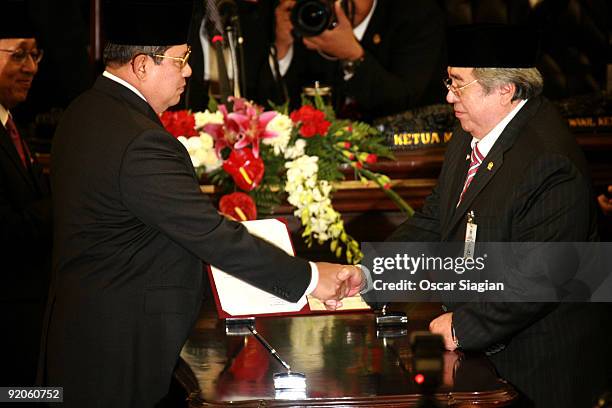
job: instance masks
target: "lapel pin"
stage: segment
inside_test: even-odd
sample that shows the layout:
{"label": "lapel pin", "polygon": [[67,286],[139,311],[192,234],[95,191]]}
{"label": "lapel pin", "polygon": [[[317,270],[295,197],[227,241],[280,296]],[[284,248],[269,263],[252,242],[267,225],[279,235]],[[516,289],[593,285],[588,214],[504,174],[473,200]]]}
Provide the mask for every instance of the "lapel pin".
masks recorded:
{"label": "lapel pin", "polygon": [[466,155],[466,161],[469,160],[470,160],[470,155]]}
{"label": "lapel pin", "polygon": [[487,166],[487,168],[490,172],[494,166],[494,163],[493,162],[489,162]]}
{"label": "lapel pin", "polygon": [[382,40],[380,34],[376,33],[373,37],[373,43],[376,45],[380,44]]}

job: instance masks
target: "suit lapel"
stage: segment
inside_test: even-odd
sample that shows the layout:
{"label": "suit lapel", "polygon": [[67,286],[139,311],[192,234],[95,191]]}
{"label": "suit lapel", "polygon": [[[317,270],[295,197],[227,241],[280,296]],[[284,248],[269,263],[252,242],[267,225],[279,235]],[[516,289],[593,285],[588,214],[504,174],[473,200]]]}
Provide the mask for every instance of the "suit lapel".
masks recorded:
{"label": "suit lapel", "polygon": [[[464,219],[466,214],[480,193],[493,178],[498,171],[502,167],[505,152],[511,148],[520,135],[521,131],[528,121],[531,118],[541,105],[541,98],[538,97],[531,100],[523,107],[506,127],[483,161],[469,187],[465,194],[461,203],[452,214],[446,228],[443,229],[443,240],[446,239],[459,223]],[[455,206],[459,196],[459,192],[463,185],[467,172],[467,170],[462,173],[463,177],[459,183],[454,185],[451,190],[457,193],[454,203],[450,198],[451,205]]]}
{"label": "suit lapel", "polygon": [[445,159],[448,160],[448,168],[451,169],[450,175],[448,178],[449,187],[446,196],[442,202],[444,206],[442,210],[442,216],[441,223],[442,234],[444,236],[451,219],[454,215],[456,210],[456,205],[464,183],[469,166],[469,159],[465,158],[470,154],[471,148],[470,144],[472,137],[461,130],[454,132],[454,138],[460,139],[459,144],[456,149],[456,152]]}
{"label": "suit lapel", "polygon": [[20,157],[8,133],[4,127],[0,123],[0,149],[3,149],[11,160],[16,168],[18,172],[23,178],[26,182],[29,185],[33,188],[35,187],[29,173],[28,168],[24,167]]}

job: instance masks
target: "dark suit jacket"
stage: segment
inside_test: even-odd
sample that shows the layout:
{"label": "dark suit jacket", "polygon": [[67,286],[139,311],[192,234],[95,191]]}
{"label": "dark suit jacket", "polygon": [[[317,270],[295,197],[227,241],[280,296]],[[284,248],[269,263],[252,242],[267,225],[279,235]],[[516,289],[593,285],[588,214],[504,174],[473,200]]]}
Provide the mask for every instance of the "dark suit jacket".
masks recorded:
{"label": "dark suit jacket", "polygon": [[[310,86],[317,80],[326,85],[331,85],[336,109],[339,110],[347,97],[355,98],[358,112],[365,120],[403,111],[412,107],[432,103],[441,103],[443,99],[443,87],[441,83],[446,66],[444,32],[444,16],[434,1],[427,0],[407,1],[379,0],[361,43],[365,51],[365,59],[357,68],[353,77],[346,82],[343,78],[344,74],[339,61],[328,61],[313,51],[307,50],[299,40],[294,43],[294,56],[289,70],[284,77],[293,107],[299,106],[302,86]],[[261,73],[257,98],[263,102],[270,98],[277,103],[282,101],[268,64]]]}
{"label": "dark suit jacket", "polygon": [[0,375],[0,382],[6,385],[33,384],[35,379],[41,327],[50,271],[51,243],[51,203],[48,183],[37,163],[32,163],[28,168],[24,167],[11,139],[4,127],[0,125],[0,258],[2,262],[0,277],[0,319],[7,328],[3,336],[0,357],[3,362],[3,369]]}
{"label": "dark suit jacket", "polygon": [[48,182],[39,165],[35,161],[28,168],[24,167],[8,133],[4,127],[0,124],[0,245],[3,262],[9,268],[1,274],[0,300],[23,299],[37,299],[46,292],[47,267],[51,248],[51,204]]}
{"label": "dark suit jacket", "polygon": [[183,146],[163,128],[157,116],[146,102],[118,83],[101,76],[92,89],[79,97],[66,111],[56,133],[53,146],[52,183],[55,193],[54,272],[49,305],[50,318],[46,342],[47,383],[64,386],[65,406],[132,407],[151,407],[167,392],[175,363],[199,311],[202,295],[203,261],[212,264],[254,285],[289,301],[297,301],[307,288],[311,275],[308,263],[248,234],[242,225],[222,218],[201,191],[187,152]]}
{"label": "dark suit jacket", "polygon": [[[447,150],[438,183],[422,210],[398,229],[389,240],[396,241],[464,241],[467,212],[473,210],[478,227],[477,242],[536,242],[557,241],[580,242],[596,240],[594,199],[591,193],[586,161],[573,136],[556,110],[547,100],[539,97],[529,101],[509,124],[484,160],[458,208],[455,208],[467,173],[471,136],[460,129],[456,130]],[[460,344],[464,349],[489,351],[500,375],[513,383],[538,407],[567,407],[590,406],[593,398],[603,387],[607,351],[603,346],[609,341],[610,309],[607,305],[588,304],[473,303],[453,306],[453,321]],[[493,162],[491,170],[486,167]]]}

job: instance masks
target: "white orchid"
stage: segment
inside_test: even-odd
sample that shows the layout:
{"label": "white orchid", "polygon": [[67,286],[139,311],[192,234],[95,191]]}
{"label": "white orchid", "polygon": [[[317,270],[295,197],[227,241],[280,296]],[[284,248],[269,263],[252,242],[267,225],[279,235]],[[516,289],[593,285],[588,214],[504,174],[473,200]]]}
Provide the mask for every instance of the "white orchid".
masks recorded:
{"label": "white orchid", "polygon": [[194,114],[195,124],[196,129],[200,129],[204,126],[208,124],[223,124],[223,117],[222,113],[218,111],[213,113],[207,110],[203,112],[197,112]]}
{"label": "white orchid", "polygon": [[266,130],[276,133],[276,137],[263,139],[262,143],[273,147],[274,153],[277,156],[285,153],[290,139],[293,126],[292,120],[287,116],[283,114],[278,114],[266,125]]}
{"label": "white orchid", "polygon": [[219,159],[215,153],[213,140],[211,136],[201,131],[200,135],[188,138],[181,136],[177,138],[187,149],[193,165],[196,168],[204,166],[207,173],[218,168],[222,165],[222,160]]}

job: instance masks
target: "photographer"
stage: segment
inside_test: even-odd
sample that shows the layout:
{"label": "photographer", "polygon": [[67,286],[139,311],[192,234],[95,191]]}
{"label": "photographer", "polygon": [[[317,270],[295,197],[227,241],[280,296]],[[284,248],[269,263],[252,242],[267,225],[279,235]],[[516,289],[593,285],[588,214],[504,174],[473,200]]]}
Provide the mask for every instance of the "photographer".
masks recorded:
{"label": "photographer", "polygon": [[[300,8],[302,2],[313,0],[280,0],[275,9],[274,45],[277,63],[271,59],[271,67],[260,73],[258,96],[262,99],[271,99],[277,103],[284,102],[283,93],[278,85],[279,81],[283,81],[292,107],[299,105],[302,87],[311,85],[316,81],[332,87],[333,100],[337,113],[342,116],[367,120],[399,112],[416,106],[443,101],[442,88],[437,82],[443,73],[445,51],[443,15],[434,2],[423,0],[405,2],[386,0],[352,0],[333,3],[322,0],[335,23],[317,35],[311,35],[302,27],[296,27],[294,22],[297,17],[291,15],[294,8]],[[312,19],[304,18],[305,24]]]}

